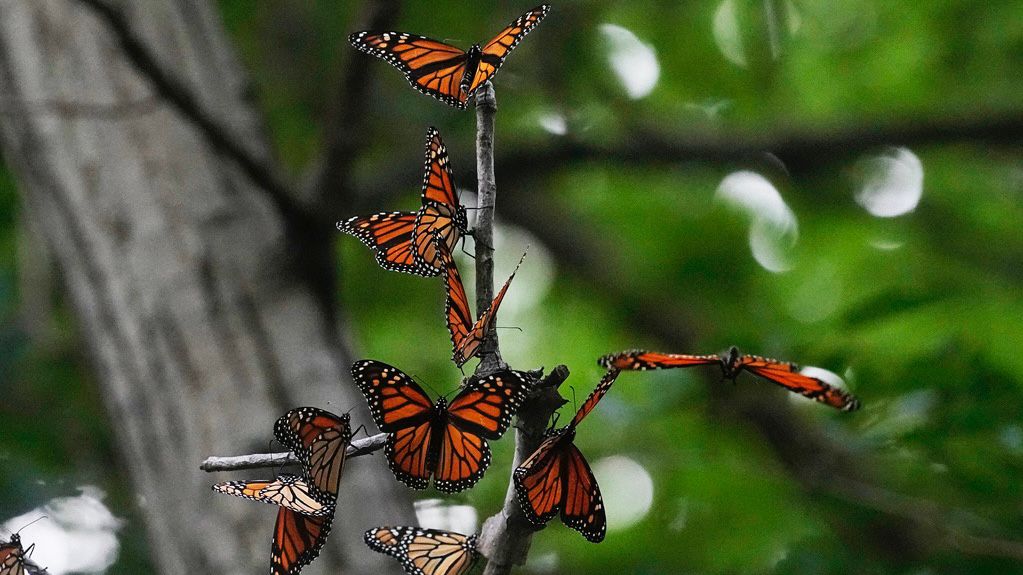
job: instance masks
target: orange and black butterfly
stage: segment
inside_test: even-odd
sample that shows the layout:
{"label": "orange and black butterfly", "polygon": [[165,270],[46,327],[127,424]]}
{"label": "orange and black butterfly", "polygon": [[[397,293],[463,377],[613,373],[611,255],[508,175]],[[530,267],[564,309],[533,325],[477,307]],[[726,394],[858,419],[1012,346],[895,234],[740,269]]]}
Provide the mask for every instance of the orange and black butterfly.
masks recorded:
{"label": "orange and black butterfly", "polygon": [[336,224],[339,231],[353,235],[376,252],[376,259],[383,269],[425,276],[438,276],[443,270],[438,253],[440,247],[451,251],[462,236],[468,233],[466,210],[458,200],[446,149],[437,130],[431,127],[427,133],[421,208],[415,212],[389,212],[354,217]]}
{"label": "orange and black butterfly", "polygon": [[412,378],[395,367],[373,360],[361,360],[352,366],[352,375],[368,402],[372,416],[382,432],[389,433],[384,450],[390,467],[398,480],[414,489],[426,489],[432,475],[437,489],[444,492],[458,492],[475,485],[483,475],[491,460],[491,455],[487,440],[498,440],[507,429],[528,391],[529,376],[523,372],[504,370],[469,382],[449,403],[442,397],[435,405]]}
{"label": "orange and black butterfly", "polygon": [[604,506],[596,480],[587,462],[573,441],[579,424],[593,409],[610,388],[620,371],[609,369],[595,389],[581,406],[572,420],[566,427],[548,430],[542,443],[512,474],[518,500],[527,519],[535,525],[541,526],[560,513],[563,523],[579,532],[590,542],[601,542],[606,535],[606,519]]}
{"label": "orange and black butterfly", "polygon": [[664,369],[716,364],[721,368],[724,378],[735,380],[742,371],[746,371],[775,383],[789,390],[814,400],[845,411],[853,411],[860,408],[860,402],[852,395],[817,378],[800,373],[801,367],[795,364],[741,353],[734,345],[726,352],[719,355],[694,355],[663,353],[635,350],[606,355],[597,361],[603,367],[624,370],[641,370]]}
{"label": "orange and black butterfly", "polygon": [[253,480],[224,482],[212,486],[215,491],[279,506],[271,550],[271,575],[295,575],[306,565],[317,557],[329,534],[335,510],[340,479],[351,434],[348,415],[338,416],[311,406],[290,410],[275,423],[274,432],[280,442],[290,449],[303,464],[304,477],[284,474],[273,480]]}
{"label": "orange and black butterfly", "polygon": [[506,57],[524,36],[530,32],[548,13],[550,5],[541,5],[523,14],[483,46],[475,45],[466,52],[448,44],[422,36],[407,33],[366,31],[355,33],[349,36],[349,41],[359,50],[385,60],[403,73],[412,87],[443,102],[461,109],[465,108],[470,97],[496,74]]}
{"label": "orange and black butterfly", "polygon": [[489,332],[498,309],[525,255],[486,309],[479,316],[474,323],[465,290],[456,265],[450,252],[442,249],[439,254],[441,262],[445,271],[447,296],[445,310],[449,330],[453,347],[453,362],[460,367],[479,352],[480,347]]}
{"label": "orange and black butterfly", "polygon": [[313,407],[300,407],[292,410],[277,420],[274,427],[274,433],[277,439],[294,454],[302,462],[304,471],[312,486],[320,493],[330,498],[336,498],[349,444],[352,437],[349,414],[338,416],[330,412]]}
{"label": "orange and black butterfly", "polygon": [[395,527],[380,527],[368,530],[365,534],[365,543],[375,551],[389,555],[398,559],[407,575],[462,575],[468,572],[479,557],[476,549],[477,539],[475,535],[468,536],[458,533],[440,530],[401,526]]}
{"label": "orange and black butterfly", "polygon": [[34,544],[26,550],[23,548],[19,533],[13,533],[8,543],[0,544],[0,575],[24,575],[27,571],[25,566],[26,558],[33,550]]}

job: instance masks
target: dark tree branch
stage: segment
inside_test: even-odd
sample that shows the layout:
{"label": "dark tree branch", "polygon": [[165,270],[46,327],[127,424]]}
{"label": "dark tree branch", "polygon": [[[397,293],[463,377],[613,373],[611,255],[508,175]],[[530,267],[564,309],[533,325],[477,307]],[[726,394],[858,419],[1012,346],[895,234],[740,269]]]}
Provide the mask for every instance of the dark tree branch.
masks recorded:
{"label": "dark tree branch", "polygon": [[265,190],[286,224],[292,227],[314,225],[314,218],[297,203],[295,193],[277,174],[271,164],[255,157],[230,130],[205,109],[191,90],[169,70],[164,67],[146,43],[133,30],[123,13],[103,0],[76,0],[89,8],[111,29],[121,46],[126,56],[140,73],[151,83],[156,92],[172,105],[188,120],[193,123],[207,141],[234,161],[255,185]]}
{"label": "dark tree branch", "polygon": [[[338,213],[337,202],[348,195],[349,180],[348,175],[366,129],[368,92],[372,67],[366,65],[371,58],[354,50],[348,50],[350,55],[338,93],[336,111],[325,132],[321,157],[313,164],[310,175],[306,177],[304,197],[309,198],[310,205],[323,207],[316,210],[332,221]],[[375,0],[364,3],[364,13],[358,20],[363,28],[373,30],[393,29],[401,13],[402,2],[398,0]]]}
{"label": "dark tree branch", "polygon": [[[211,472],[241,470],[259,468],[276,467],[300,464],[300,460],[290,452],[254,454],[239,456],[211,456],[204,460],[199,467],[202,471]],[[386,442],[387,434],[380,433],[367,438],[352,441],[346,451],[346,456],[350,458],[370,454],[382,448]]]}
{"label": "dark tree branch", "polygon": [[[494,118],[497,111],[496,96],[492,85],[489,81],[476,95],[477,136],[476,141],[478,190],[477,211],[477,221],[473,233],[475,248],[476,288],[476,308],[480,314],[490,306],[494,293],[493,227],[497,193],[494,165]],[[476,370],[476,374],[485,375],[503,368],[503,361],[500,355],[495,316],[491,323],[491,328],[480,348],[480,363]]]}
{"label": "dark tree branch", "polygon": [[[481,529],[479,551],[489,559],[483,575],[504,575],[510,573],[513,566],[524,563],[530,546],[532,534],[537,530],[526,518],[516,497],[514,484],[511,475],[502,510],[487,519]],[[519,411],[516,427],[516,444],[511,473],[539,447],[553,413],[565,403],[557,388],[570,376],[567,366],[559,365],[552,370],[548,376],[537,385]]]}
{"label": "dark tree branch", "polygon": [[604,145],[565,138],[553,146],[535,146],[513,151],[499,158],[498,167],[503,173],[533,173],[562,169],[566,163],[585,161],[609,161],[638,164],[676,164],[687,161],[728,164],[760,160],[769,154],[780,159],[787,169],[795,173],[808,173],[870,150],[886,146],[905,146],[914,147],[961,142],[1016,146],[1023,143],[1023,112],[1008,112],[985,115],[972,113],[948,114],[939,117],[883,124],[866,124],[826,129],[802,129],[719,135],[700,133],[668,136],[664,127],[637,127],[626,131],[622,137]]}

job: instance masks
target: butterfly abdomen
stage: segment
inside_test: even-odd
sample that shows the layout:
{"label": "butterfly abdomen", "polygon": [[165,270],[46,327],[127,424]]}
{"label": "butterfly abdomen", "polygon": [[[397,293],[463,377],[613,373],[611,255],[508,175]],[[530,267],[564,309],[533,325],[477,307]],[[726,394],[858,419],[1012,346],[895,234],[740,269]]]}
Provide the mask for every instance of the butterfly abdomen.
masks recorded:
{"label": "butterfly abdomen", "polygon": [[465,70],[459,85],[460,91],[468,95],[482,58],[482,51],[480,45],[476,44],[466,52]]}

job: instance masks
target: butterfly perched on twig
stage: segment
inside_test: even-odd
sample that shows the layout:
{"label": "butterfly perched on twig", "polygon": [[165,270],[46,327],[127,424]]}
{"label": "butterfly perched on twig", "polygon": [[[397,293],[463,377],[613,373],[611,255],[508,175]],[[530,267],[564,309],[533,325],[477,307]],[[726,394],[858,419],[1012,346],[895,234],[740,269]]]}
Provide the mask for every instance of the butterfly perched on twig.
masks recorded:
{"label": "butterfly perched on twig", "polygon": [[398,559],[407,575],[463,575],[471,569],[479,555],[476,549],[477,535],[468,536],[450,531],[403,526],[395,527],[380,527],[368,530],[365,534],[365,542],[372,550],[389,555]]}
{"label": "butterfly perched on twig", "polygon": [[563,523],[579,532],[590,542],[601,542],[606,535],[606,518],[604,506],[597,482],[586,460],[574,443],[577,427],[609,390],[620,372],[615,369],[609,369],[566,427],[549,429],[539,447],[514,470],[513,477],[517,498],[527,519],[535,525],[542,526],[560,513]]}
{"label": "butterfly perched on twig", "polygon": [[275,437],[302,461],[303,477],[283,473],[274,480],[249,480],[218,483],[212,487],[215,491],[279,506],[274,531],[271,552],[271,575],[296,575],[307,564],[317,557],[330,531],[336,507],[336,501],[347,448],[352,437],[348,414],[339,416],[314,407],[300,407],[292,410],[277,420],[274,427]]}
{"label": "butterfly perched on twig", "polygon": [[356,237],[375,252],[378,263],[384,269],[425,276],[437,276],[444,270],[438,255],[438,249],[452,250],[462,236],[468,233],[466,209],[459,201],[453,179],[447,151],[437,130],[431,127],[427,133],[420,210],[413,212],[387,212],[349,218],[336,224],[338,230]]}
{"label": "butterfly perched on twig", "polygon": [[643,370],[680,368],[704,365],[718,365],[722,371],[723,377],[734,381],[743,370],[779,385],[789,390],[814,400],[845,411],[853,411],[860,408],[860,402],[852,395],[815,377],[800,373],[801,367],[795,364],[742,353],[734,345],[726,352],[716,355],[691,355],[632,350],[604,356],[597,361],[602,367],[623,370]]}
{"label": "butterfly perched on twig", "polygon": [[452,359],[459,368],[480,351],[480,347],[489,332],[498,309],[525,256],[525,252],[516,267],[486,309],[481,312],[478,318],[474,321],[463,283],[451,253],[442,249],[439,253],[446,280],[446,300],[445,311],[453,348]]}
{"label": "butterfly perched on twig", "polygon": [[361,51],[385,60],[404,74],[412,87],[445,103],[464,110],[469,99],[488,81],[497,73],[507,56],[515,47],[549,12],[550,5],[541,5],[521,15],[485,44],[472,46],[467,52],[445,43],[422,36],[399,32],[364,31],[349,35],[349,42]]}
{"label": "butterfly perched on twig", "polygon": [[414,489],[426,489],[432,476],[436,489],[445,492],[458,492],[475,485],[483,475],[491,460],[491,453],[487,440],[497,440],[503,435],[526,396],[531,380],[527,373],[511,370],[502,370],[488,376],[471,380],[449,403],[443,397],[434,404],[418,384],[409,376],[397,368],[376,360],[360,360],[352,366],[353,378],[366,398],[373,418],[381,431],[388,434],[384,453],[397,480]]}

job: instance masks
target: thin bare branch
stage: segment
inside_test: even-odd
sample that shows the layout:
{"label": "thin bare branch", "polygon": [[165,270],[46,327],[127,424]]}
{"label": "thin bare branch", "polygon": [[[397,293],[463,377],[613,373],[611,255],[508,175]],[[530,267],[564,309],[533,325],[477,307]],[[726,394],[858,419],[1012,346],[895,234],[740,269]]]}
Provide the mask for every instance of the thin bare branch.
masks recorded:
{"label": "thin bare branch", "polygon": [[[284,465],[296,465],[301,462],[290,452],[280,452],[278,453],[267,453],[236,456],[211,456],[204,460],[199,466],[201,470],[208,472],[242,470],[247,469],[280,467]],[[370,454],[382,448],[386,442],[387,434],[381,433],[367,438],[352,441],[346,451],[348,458]]]}
{"label": "thin bare branch", "polygon": [[[492,85],[489,81],[476,95],[477,135],[476,139],[478,194],[477,222],[473,232],[475,242],[476,296],[478,314],[490,306],[494,293],[493,228],[497,194],[494,164],[494,118],[497,111],[496,96]],[[503,367],[496,330],[492,326],[480,348],[481,361],[475,373],[485,375]],[[496,327],[496,317],[491,324]]]}

